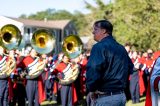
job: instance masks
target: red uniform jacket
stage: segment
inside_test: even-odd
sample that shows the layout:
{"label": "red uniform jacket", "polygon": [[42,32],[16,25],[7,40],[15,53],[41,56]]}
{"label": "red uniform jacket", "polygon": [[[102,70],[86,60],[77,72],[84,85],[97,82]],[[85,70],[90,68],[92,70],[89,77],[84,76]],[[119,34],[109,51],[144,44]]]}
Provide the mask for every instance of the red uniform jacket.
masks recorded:
{"label": "red uniform jacket", "polygon": [[[62,62],[56,67],[55,72],[56,73],[62,73],[63,71],[67,66],[68,65]],[[73,83],[72,84],[72,100],[73,106],[77,101],[77,96],[76,89]]]}
{"label": "red uniform jacket", "polygon": [[160,55],[160,50],[153,53],[153,59],[156,60]]}
{"label": "red uniform jacket", "polygon": [[[9,85],[8,90],[8,95],[9,93],[8,97],[9,101],[13,99],[13,84],[10,78],[7,79],[9,84],[7,85]],[[0,54],[0,62],[2,60],[4,56],[1,56]],[[7,62],[9,58],[7,56],[6,60]]]}
{"label": "red uniform jacket", "polygon": [[[146,99],[145,106],[152,106],[151,91],[149,90],[151,90],[150,85],[150,78],[149,78],[148,82],[148,86],[146,95]],[[150,76],[151,76],[153,69],[153,67],[150,73]],[[154,64],[156,63],[155,61]],[[149,63],[151,63],[150,61]],[[154,66],[154,65],[153,64],[153,66]]]}
{"label": "red uniform jacket", "polygon": [[80,65],[81,65],[80,79],[80,85],[81,89],[80,90],[82,91],[80,91],[84,97],[86,94],[86,84],[85,86],[86,82],[86,66],[88,61],[87,58],[85,58],[81,61]]}
{"label": "red uniform jacket", "polygon": [[[43,102],[46,98],[45,94],[44,85],[42,79],[41,75],[40,77],[39,75],[38,82],[38,87],[39,99],[39,103]],[[35,60],[30,56],[28,56],[24,58],[23,59],[21,63],[21,67],[23,68],[26,68],[29,64],[33,62]]]}
{"label": "red uniform jacket", "polygon": [[[140,95],[142,96],[145,91],[146,91],[144,82],[143,78],[144,70],[140,69],[139,72],[139,85],[140,89],[139,87],[140,91]],[[138,62],[144,65],[145,63],[145,59],[142,57],[138,59]]]}

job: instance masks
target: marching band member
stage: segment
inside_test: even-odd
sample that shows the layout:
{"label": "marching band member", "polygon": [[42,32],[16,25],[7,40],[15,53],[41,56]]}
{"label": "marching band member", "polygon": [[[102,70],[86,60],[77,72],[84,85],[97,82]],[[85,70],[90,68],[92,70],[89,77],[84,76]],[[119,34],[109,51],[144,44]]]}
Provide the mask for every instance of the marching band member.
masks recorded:
{"label": "marching band member", "polygon": [[[129,78],[128,78],[126,87],[125,92],[126,97],[127,101],[131,99],[130,88],[130,76],[129,74]],[[132,49],[132,45],[130,43],[126,43],[124,46],[127,52],[129,57],[130,57],[131,60],[133,52],[131,49]]]}
{"label": "marching band member", "polygon": [[[75,94],[76,92],[75,88],[73,84],[73,83],[65,85],[60,84],[61,88],[60,89],[61,102],[62,106],[73,106],[74,104],[77,100],[77,95]],[[59,56],[59,60],[62,60],[58,65],[55,70],[55,73],[59,73],[57,75],[60,79],[64,77],[64,73],[67,77],[71,77],[70,76],[71,73],[67,70],[70,70],[72,68],[72,64],[70,63],[69,59],[66,55],[60,54]]]}
{"label": "marching band member", "polygon": [[48,101],[55,102],[56,104],[57,100],[57,88],[55,84],[54,77],[55,79],[55,75],[52,74],[53,70],[54,72],[54,67],[58,57],[57,56],[57,55],[53,56],[54,57],[51,56],[49,57],[47,63],[45,70],[46,70],[45,86],[46,94],[46,98]]}
{"label": "marching band member", "polygon": [[[10,97],[13,96],[9,93],[12,93],[8,91],[10,90],[11,91],[12,90],[11,87],[12,89],[11,85],[11,81],[9,77],[5,78],[0,79],[0,106],[8,106],[9,105],[8,100],[9,100],[8,96]],[[8,63],[5,63],[8,61],[9,57],[4,55],[5,51],[3,47],[1,45],[0,48],[0,73],[4,73],[2,72],[3,70],[3,66]],[[8,66],[7,66],[5,67],[10,67]]]}
{"label": "marching band member", "polygon": [[[42,78],[40,75],[38,78],[32,79],[27,79],[26,84],[26,89],[28,102],[28,106],[39,106],[41,102],[45,100],[44,88],[42,80]],[[33,48],[30,52],[30,55],[25,57],[21,62],[22,67],[21,65],[21,67],[24,71],[25,69],[27,70],[27,74],[29,74],[35,71],[37,70],[35,69],[39,68],[34,66],[39,63],[39,58],[37,57],[37,53]]]}
{"label": "marching band member", "polygon": [[80,76],[81,89],[81,93],[83,97],[86,96],[86,84],[85,86],[86,78],[86,66],[88,61],[87,56],[83,54],[80,62],[81,68],[81,73],[80,74],[81,78]]}
{"label": "marching band member", "polygon": [[[6,79],[0,79],[0,106],[7,106],[8,104],[8,80]],[[0,68],[2,68],[3,63],[6,61],[7,57],[3,55],[4,51],[3,47],[0,46]]]}
{"label": "marching band member", "polygon": [[139,71],[137,67],[136,67],[138,63],[138,55],[137,51],[134,51],[132,55],[132,58],[131,59],[134,65],[133,74],[130,75],[130,91],[131,95],[132,103],[139,103],[140,99],[139,88],[139,76],[138,75]]}
{"label": "marching band member", "polygon": [[141,95],[146,94],[146,89],[147,85],[146,87],[147,83],[147,75],[148,71],[147,73],[147,67],[145,63],[146,62],[147,54],[148,53],[143,52],[145,53],[142,53],[138,60],[139,64],[140,64],[138,68],[139,70],[139,78],[140,92],[140,96],[143,96]]}
{"label": "marching band member", "polygon": [[84,103],[82,100],[85,100],[86,96],[86,84],[85,86],[86,82],[86,70],[87,58],[86,54],[82,53],[80,55],[73,60],[74,62],[75,60],[76,64],[78,64],[80,68],[80,72],[78,77],[75,81],[74,83],[75,85],[78,98],[78,104],[86,105],[84,104],[86,104],[86,100]]}
{"label": "marching band member", "polygon": [[151,71],[149,80],[148,85],[147,91],[146,98],[145,106],[160,106],[160,57],[158,57],[154,64],[152,71]]}
{"label": "marching band member", "polygon": [[130,58],[132,58],[132,53],[131,48],[132,46],[128,43],[126,43],[125,46],[124,46]]}
{"label": "marching band member", "polygon": [[20,54],[20,52],[16,50],[15,53],[12,49],[9,53],[10,53],[11,57],[15,59],[16,61],[16,68],[11,74],[11,76],[10,76],[13,82],[13,106],[17,106],[16,105],[17,102],[18,106],[24,106],[25,104],[26,93],[25,86],[25,80],[23,76],[24,74],[23,72],[25,71],[23,70],[20,68],[19,68],[21,64],[20,63],[24,57]]}

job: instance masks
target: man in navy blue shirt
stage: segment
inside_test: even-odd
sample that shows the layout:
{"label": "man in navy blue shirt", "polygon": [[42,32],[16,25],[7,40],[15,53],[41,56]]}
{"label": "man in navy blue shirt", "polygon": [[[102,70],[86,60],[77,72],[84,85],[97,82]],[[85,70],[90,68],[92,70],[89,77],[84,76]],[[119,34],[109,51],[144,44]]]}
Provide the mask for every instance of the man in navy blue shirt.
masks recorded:
{"label": "man in navy blue shirt", "polygon": [[93,46],[91,52],[87,66],[86,81],[86,86],[89,93],[89,95],[95,106],[125,106],[126,101],[126,97],[124,91],[125,90],[129,74],[132,73],[133,68],[133,64],[129,57],[127,52],[124,47],[115,40],[112,35],[113,26],[112,25],[109,21],[105,20],[100,20],[95,22],[93,26],[93,30],[94,40],[98,42]]}

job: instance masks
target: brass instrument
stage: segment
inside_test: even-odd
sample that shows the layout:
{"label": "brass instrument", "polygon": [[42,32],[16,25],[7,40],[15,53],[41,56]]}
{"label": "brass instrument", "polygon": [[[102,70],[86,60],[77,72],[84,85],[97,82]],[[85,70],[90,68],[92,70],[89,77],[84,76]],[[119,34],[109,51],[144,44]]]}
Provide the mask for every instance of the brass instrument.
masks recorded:
{"label": "brass instrument", "polygon": [[5,62],[0,72],[0,79],[3,79],[9,77],[14,70],[15,70],[16,66],[16,61],[14,59],[10,58],[9,57],[8,61]]}
{"label": "brass instrument", "polygon": [[78,36],[74,35],[70,35],[65,38],[64,39],[62,43],[62,50],[66,56],[67,56],[72,59],[78,57],[82,52],[83,48],[83,44],[81,40]]}
{"label": "brass instrument", "polygon": [[38,77],[43,71],[43,69],[44,69],[46,64],[44,60],[43,61],[39,61],[36,65],[37,66],[33,66],[35,67],[31,70],[30,71],[26,76],[25,78],[28,79],[34,79]]}
{"label": "brass instrument", "polygon": [[[35,32],[34,33],[31,40],[31,44],[34,49],[39,53],[41,54],[45,54],[49,53],[53,50],[54,46],[55,40],[54,36],[49,31],[44,29],[39,29],[41,30],[38,30]],[[44,60],[43,61],[39,61],[30,72],[26,75],[26,79],[32,79],[36,78],[42,73],[44,68],[45,68],[46,64]]]}
{"label": "brass instrument", "polygon": [[31,40],[31,44],[34,49],[39,53],[41,54],[45,54],[49,53],[53,50],[55,41],[55,38],[50,31],[43,29],[39,29],[41,30],[36,30],[38,31],[34,32]]}
{"label": "brass instrument", "polygon": [[[3,26],[0,31],[0,45],[6,49],[8,50],[17,49],[21,45],[23,41],[20,30],[14,25],[10,24],[6,24],[8,25]],[[31,40],[31,45],[37,52],[41,54],[45,54],[49,53],[53,50],[55,41],[55,36],[51,35],[53,34],[47,30],[43,29],[41,29],[34,32],[34,33]],[[67,56],[72,59],[75,58],[81,54],[83,46],[82,42],[78,36],[74,35],[70,35],[66,37],[62,43],[62,50],[66,56],[67,54]],[[9,60],[11,61],[8,61],[1,71],[0,74],[0,78],[4,76],[9,76],[10,72],[14,70],[16,65],[16,62],[13,60]],[[32,73],[28,73],[26,77],[27,79],[31,79],[35,78],[40,75],[43,71],[42,71],[45,66],[46,63],[41,61],[38,65],[34,66],[37,68],[35,68],[36,70]],[[64,80],[59,81],[61,82],[65,82]],[[67,84],[67,79],[66,81]]]}
{"label": "brass instrument", "polygon": [[68,71],[70,73],[66,75],[65,76],[65,73],[63,78],[59,78],[59,83],[63,85],[67,85],[72,83],[77,79],[80,72],[79,70],[79,66],[77,64],[73,66],[72,68],[72,63],[71,64],[72,69],[71,67]]}
{"label": "brass instrument", "polygon": [[6,24],[8,25],[3,26],[0,31],[0,43],[2,46],[3,47],[8,50],[16,49],[20,44],[21,42],[22,37],[21,34],[20,30],[14,25],[10,24]]}
{"label": "brass instrument", "polygon": [[[22,37],[20,31],[16,26],[11,24],[6,24],[8,25],[4,25],[0,30],[0,45],[4,48],[8,50],[16,49],[20,44]],[[8,59],[8,61],[5,60],[3,66],[2,68],[1,66],[0,74],[0,78],[3,78],[1,79],[9,77],[12,72],[16,67],[16,63],[14,59],[11,58],[7,55],[6,55]]]}
{"label": "brass instrument", "polygon": [[[64,40],[62,44],[62,49],[66,56],[67,56],[72,59],[76,58],[82,53],[83,45],[82,41],[81,40],[78,36],[74,35],[70,35],[68,36],[64,39]],[[79,65],[71,63],[71,68],[70,68],[67,70],[69,74],[67,74],[64,72],[65,73],[61,72],[65,75],[64,76],[63,78],[57,78],[59,79],[59,83],[63,85],[67,85],[70,84],[76,80],[80,72],[79,71]]]}

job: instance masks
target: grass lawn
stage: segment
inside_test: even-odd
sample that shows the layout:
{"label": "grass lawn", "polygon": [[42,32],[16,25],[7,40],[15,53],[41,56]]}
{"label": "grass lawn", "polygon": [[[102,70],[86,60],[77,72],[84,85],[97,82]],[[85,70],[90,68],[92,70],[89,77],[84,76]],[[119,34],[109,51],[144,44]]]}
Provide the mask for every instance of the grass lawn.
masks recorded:
{"label": "grass lawn", "polygon": [[127,103],[126,106],[145,106],[145,100],[146,98],[145,97],[141,97],[140,99],[140,103],[132,104],[132,101],[130,99]]}
{"label": "grass lawn", "polygon": [[[145,99],[147,98],[143,97],[140,98],[140,103],[137,103],[137,104],[132,104],[132,101],[130,100],[126,103],[126,106],[144,106],[145,105]],[[58,104],[55,104],[53,101],[52,102],[49,102],[47,101],[41,104],[41,106],[62,106]],[[83,105],[80,105],[80,106],[83,106]],[[52,103],[53,102],[53,103]]]}

